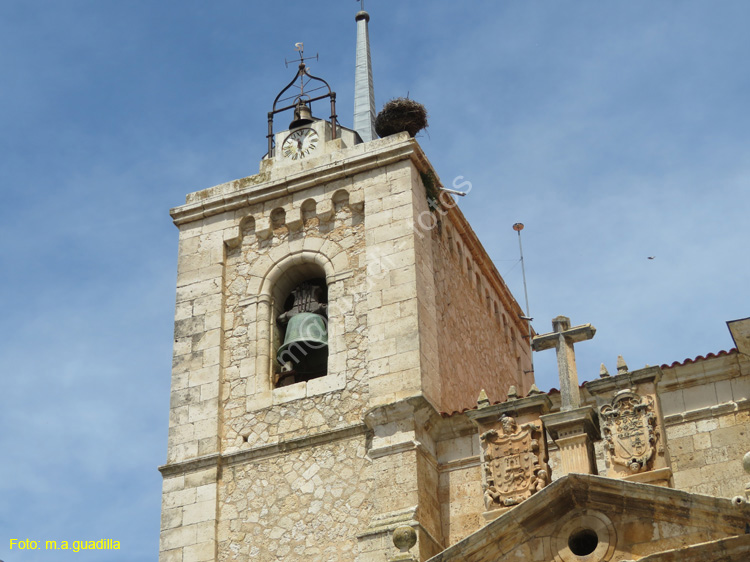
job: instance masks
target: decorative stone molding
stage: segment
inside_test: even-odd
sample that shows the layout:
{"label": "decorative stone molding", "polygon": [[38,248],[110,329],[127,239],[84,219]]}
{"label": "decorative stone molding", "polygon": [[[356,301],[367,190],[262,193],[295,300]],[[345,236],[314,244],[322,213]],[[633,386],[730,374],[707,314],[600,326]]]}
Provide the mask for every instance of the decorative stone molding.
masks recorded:
{"label": "decorative stone molding", "polygon": [[365,435],[369,429],[363,424],[359,424],[287,440],[281,442],[245,450],[221,454],[213,454],[185,461],[170,463],[160,466],[158,469],[165,477],[195,472],[208,468],[229,466],[262,460],[295,450],[309,448]]}
{"label": "decorative stone molding", "polygon": [[502,430],[490,429],[479,436],[483,446],[483,467],[485,482],[484,498],[487,511],[501,507],[509,507],[520,503],[550,483],[549,466],[539,458],[540,448],[539,442],[544,438],[541,424],[527,423],[519,427],[513,417],[504,415],[499,419]]}
{"label": "decorative stone molding", "polygon": [[599,409],[603,437],[606,442],[607,452],[612,465],[616,465],[619,473],[625,471],[630,474],[652,470],[657,442],[661,443],[661,435],[656,423],[656,416],[653,398],[649,396],[643,397],[628,389],[616,393],[610,404],[606,404]]}
{"label": "decorative stone molding", "polygon": [[617,535],[615,527],[610,518],[598,511],[583,509],[568,513],[559,524],[557,529],[549,540],[554,562],[603,562],[611,559],[617,545]]}
{"label": "decorative stone molding", "polygon": [[618,375],[586,383],[586,389],[596,398],[605,445],[607,476],[660,485],[671,486],[672,476],[663,421],[656,388],[662,374],[659,367],[649,367],[632,372],[624,372]]}
{"label": "decorative stone molding", "polygon": [[393,532],[392,542],[400,552],[394,557],[390,558],[390,562],[417,562],[417,559],[413,555],[409,553],[409,550],[415,546],[417,542],[417,535],[414,529],[411,526],[403,525],[396,528]]}
{"label": "decorative stone molding", "polygon": [[563,475],[572,473],[589,474],[597,474],[594,449],[594,442],[600,440],[599,420],[593,407],[585,406],[577,409],[548,414],[542,417],[545,428],[560,449],[561,464],[560,469]]}
{"label": "decorative stone molding", "polygon": [[[259,174],[229,182],[187,195],[186,205],[171,209],[170,214],[177,225],[271,201],[276,201],[298,192],[322,185],[328,185],[368,171],[411,158],[417,166],[425,166],[426,158],[417,143],[405,135],[397,135],[386,139],[380,139],[368,144],[366,148],[361,144],[348,150],[349,156],[346,166],[342,166],[336,155],[340,156],[340,152],[327,155],[299,166],[299,170],[276,169],[263,169]],[[355,205],[361,202],[357,198]]]}
{"label": "decorative stone molding", "polygon": [[545,395],[536,394],[520,399],[513,399],[497,405],[485,405],[477,410],[470,410],[465,413],[478,427],[481,446],[482,490],[486,511],[484,515],[485,519],[494,519],[510,508],[524,501],[543,488],[551,481],[551,472],[547,463],[548,457],[546,439],[540,416],[549,410],[551,400]]}

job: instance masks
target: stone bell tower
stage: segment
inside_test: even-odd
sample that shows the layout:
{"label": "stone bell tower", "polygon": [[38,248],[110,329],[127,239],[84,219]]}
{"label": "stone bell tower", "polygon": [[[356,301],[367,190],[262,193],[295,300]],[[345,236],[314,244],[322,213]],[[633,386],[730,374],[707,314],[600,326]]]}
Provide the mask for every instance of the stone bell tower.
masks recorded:
{"label": "stone bell tower", "polygon": [[[418,143],[406,133],[366,142],[336,121],[335,94],[322,79],[324,95],[312,98],[302,89],[288,106],[280,107],[281,91],[269,116],[269,149],[258,174],[189,194],[185,204],[170,211],[180,234],[168,456],[164,467],[160,561],[382,561],[392,554],[391,530],[407,524],[416,530],[420,561],[447,547],[444,530],[449,504],[437,491],[444,472],[438,459],[442,433],[439,413],[470,408],[483,388],[493,400],[503,399],[512,385],[525,394],[533,382],[522,313],[467,222],[442,185]],[[274,116],[295,113],[289,130],[273,131]],[[330,119],[315,118],[312,108],[324,100],[331,103]],[[302,55],[295,81],[313,79]]]}

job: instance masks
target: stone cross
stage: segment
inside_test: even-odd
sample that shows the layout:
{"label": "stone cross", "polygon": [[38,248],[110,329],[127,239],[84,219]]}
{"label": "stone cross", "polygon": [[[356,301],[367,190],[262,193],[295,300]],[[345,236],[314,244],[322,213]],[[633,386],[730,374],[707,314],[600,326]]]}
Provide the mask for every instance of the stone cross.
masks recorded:
{"label": "stone cross", "polygon": [[595,336],[596,329],[590,324],[581,325],[570,328],[570,319],[564,316],[559,316],[553,319],[553,332],[533,337],[532,347],[535,352],[556,347],[560,384],[561,397],[562,401],[561,410],[566,411],[575,409],[581,406],[579,387],[574,350],[575,343],[591,339]]}

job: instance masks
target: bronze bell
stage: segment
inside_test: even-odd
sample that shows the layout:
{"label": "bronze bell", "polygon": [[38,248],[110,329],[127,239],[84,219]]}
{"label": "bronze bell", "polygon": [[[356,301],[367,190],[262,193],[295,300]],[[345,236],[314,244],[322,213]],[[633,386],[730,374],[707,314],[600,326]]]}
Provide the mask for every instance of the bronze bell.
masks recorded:
{"label": "bronze bell", "polygon": [[282,366],[282,372],[293,372],[302,375],[325,375],[327,368],[328,346],[328,338],[325,318],[317,313],[302,312],[289,317],[283,345],[277,351],[277,360]]}
{"label": "bronze bell", "polygon": [[294,120],[290,123],[289,128],[291,130],[303,126],[311,124],[314,120],[312,116],[311,110],[303,100],[299,100],[294,110]]}

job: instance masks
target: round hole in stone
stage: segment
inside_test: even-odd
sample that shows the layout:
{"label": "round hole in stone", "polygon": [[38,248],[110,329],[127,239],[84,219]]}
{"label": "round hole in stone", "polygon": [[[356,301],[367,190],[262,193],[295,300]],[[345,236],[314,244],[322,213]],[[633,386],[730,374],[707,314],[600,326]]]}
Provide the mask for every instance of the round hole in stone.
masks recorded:
{"label": "round hole in stone", "polygon": [[585,556],[594,552],[598,546],[599,540],[597,533],[591,529],[583,529],[571,534],[568,540],[568,545],[571,551],[574,554],[578,556]]}

